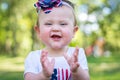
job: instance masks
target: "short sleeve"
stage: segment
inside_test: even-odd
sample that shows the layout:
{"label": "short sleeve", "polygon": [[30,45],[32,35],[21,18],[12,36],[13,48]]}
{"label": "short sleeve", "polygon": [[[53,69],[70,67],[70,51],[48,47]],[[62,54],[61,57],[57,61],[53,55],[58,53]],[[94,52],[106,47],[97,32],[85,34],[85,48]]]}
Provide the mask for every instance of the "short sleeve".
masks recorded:
{"label": "short sleeve", "polygon": [[81,67],[84,69],[88,69],[87,59],[83,48],[81,48],[79,49],[78,62],[79,62]]}
{"label": "short sleeve", "polygon": [[30,54],[26,57],[24,65],[25,67],[24,76],[27,72],[38,73],[38,70],[36,62],[36,55],[32,52],[30,53],[28,53]]}

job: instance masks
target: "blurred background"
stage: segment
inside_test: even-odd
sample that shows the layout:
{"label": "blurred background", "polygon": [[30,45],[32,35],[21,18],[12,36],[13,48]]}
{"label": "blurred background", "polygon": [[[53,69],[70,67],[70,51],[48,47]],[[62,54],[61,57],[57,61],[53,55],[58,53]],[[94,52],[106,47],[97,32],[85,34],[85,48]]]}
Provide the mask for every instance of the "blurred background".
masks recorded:
{"label": "blurred background", "polygon": [[[76,46],[83,47],[85,50],[87,57],[90,75],[91,80],[120,80],[120,28],[120,0],[70,0],[75,4],[75,8],[76,16],[78,21],[79,31],[76,33],[75,37],[70,44],[70,46]],[[37,19],[37,15],[36,10],[34,7],[34,3],[38,0],[0,0],[0,80],[24,80],[23,78],[24,66],[24,61],[26,57],[31,50],[35,50],[43,48],[44,46],[38,39],[35,32],[33,28],[36,23]]]}

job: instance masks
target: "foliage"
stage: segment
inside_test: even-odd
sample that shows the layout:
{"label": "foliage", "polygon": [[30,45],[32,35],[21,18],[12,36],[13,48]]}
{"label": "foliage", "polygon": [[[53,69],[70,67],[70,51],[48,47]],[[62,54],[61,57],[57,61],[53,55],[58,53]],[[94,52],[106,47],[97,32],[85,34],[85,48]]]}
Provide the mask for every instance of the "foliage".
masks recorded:
{"label": "foliage", "polygon": [[21,1],[13,0],[12,1],[6,0],[1,0],[0,3],[1,8],[0,9],[1,13],[0,18],[0,46],[1,44],[0,49],[1,53],[0,54],[5,53],[5,52],[10,55],[15,56],[21,53],[26,53],[26,51],[31,50],[32,40],[32,36],[31,32],[33,28],[32,28],[35,22],[35,20],[30,18],[35,17],[34,12],[36,11],[32,9],[34,8],[32,7],[34,2],[32,1],[34,0],[25,1],[27,0],[19,0]]}
{"label": "foliage", "polygon": [[[0,54],[4,54],[5,52],[7,55],[18,56],[16,55],[26,54],[31,50],[38,49],[44,46],[40,43],[39,45],[39,41],[36,37],[36,35],[33,28],[36,23],[37,15],[36,11],[33,5],[36,1],[37,0],[28,0],[30,1],[24,0],[19,0],[21,1],[13,0],[0,0]],[[71,0],[77,5],[76,9],[77,15],[80,13],[80,9],[83,9],[83,11],[85,7],[88,10],[84,10],[86,11],[88,15],[95,14],[97,17],[97,22],[95,23],[99,24],[99,30],[97,31],[92,31],[91,34],[87,34],[81,29],[81,25],[86,25],[90,24],[91,25],[94,23],[89,21],[82,22],[78,20],[78,24],[80,25],[80,32],[77,32],[76,36],[70,44],[70,46],[75,46],[86,47],[93,44],[96,39],[96,38],[101,36],[105,38],[106,44],[106,49],[111,50],[119,51],[120,49],[120,41],[119,43],[120,37],[119,38],[120,28],[120,19],[119,21],[120,13],[120,4],[119,6],[120,0]],[[80,6],[87,6],[82,8]],[[108,10],[108,13],[104,11]]]}
{"label": "foliage", "polygon": [[[88,17],[87,17],[88,19],[85,21],[80,21],[80,24],[83,24],[79,26],[87,27],[85,26],[87,25],[91,25],[86,28],[90,29],[92,28],[88,28],[94,24],[98,24],[99,26],[99,30],[93,31],[90,33],[89,34],[83,31],[85,33],[84,38],[85,36],[85,40],[86,42],[87,40],[87,45],[85,41],[85,43],[86,47],[87,46],[94,44],[94,42],[97,38],[102,37],[104,38],[106,43],[105,48],[105,49],[113,51],[113,50],[115,51],[119,51],[120,54],[120,41],[119,43],[120,37],[119,38],[120,28],[120,18],[119,20],[120,14],[119,16],[120,12],[120,0],[86,0],[82,1],[80,0],[80,8],[78,9],[82,10],[83,8],[83,12],[85,12],[86,13]],[[90,15],[95,16],[89,20]],[[92,19],[94,20],[96,18],[97,19],[96,21],[91,21]],[[77,11],[80,13],[82,12]],[[88,30],[87,30],[88,32],[90,31]]]}
{"label": "foliage", "polygon": [[[82,40],[83,34],[78,30],[75,35],[70,44],[70,46],[77,46],[82,47],[83,43],[83,38]],[[79,36],[79,37],[78,38],[78,36]]]}

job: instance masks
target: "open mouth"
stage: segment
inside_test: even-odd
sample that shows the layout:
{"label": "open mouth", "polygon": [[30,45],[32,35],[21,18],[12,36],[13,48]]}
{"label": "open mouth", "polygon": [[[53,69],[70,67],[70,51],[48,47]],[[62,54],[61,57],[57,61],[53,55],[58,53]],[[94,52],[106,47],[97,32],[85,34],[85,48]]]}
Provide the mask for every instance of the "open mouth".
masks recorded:
{"label": "open mouth", "polygon": [[51,38],[54,40],[59,40],[63,37],[62,36],[57,34],[53,34],[52,36],[51,34]]}

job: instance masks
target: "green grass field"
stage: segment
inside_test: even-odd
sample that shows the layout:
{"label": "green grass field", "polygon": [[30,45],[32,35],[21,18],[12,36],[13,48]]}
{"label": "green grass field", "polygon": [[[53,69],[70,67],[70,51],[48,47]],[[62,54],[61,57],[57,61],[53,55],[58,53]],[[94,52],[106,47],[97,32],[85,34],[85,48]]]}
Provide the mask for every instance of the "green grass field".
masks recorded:
{"label": "green grass field", "polygon": [[[91,79],[89,80],[120,80],[120,58],[117,54],[117,56],[106,57],[102,57],[96,58],[92,56],[90,56],[86,59],[88,59],[88,64],[89,68],[90,76]],[[0,56],[0,80],[24,80],[23,77],[24,65],[24,61],[25,57],[17,57],[13,58],[5,56]]]}
{"label": "green grass field", "polygon": [[24,64],[23,65],[24,61],[24,57],[17,57],[13,58],[5,56],[0,56],[0,80],[25,80],[23,78]]}
{"label": "green grass field", "polygon": [[111,57],[107,57],[109,58],[104,57],[96,58],[92,57],[88,57],[88,61],[90,76],[91,80],[120,80],[120,61],[119,56],[113,56]]}

